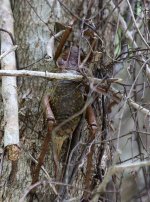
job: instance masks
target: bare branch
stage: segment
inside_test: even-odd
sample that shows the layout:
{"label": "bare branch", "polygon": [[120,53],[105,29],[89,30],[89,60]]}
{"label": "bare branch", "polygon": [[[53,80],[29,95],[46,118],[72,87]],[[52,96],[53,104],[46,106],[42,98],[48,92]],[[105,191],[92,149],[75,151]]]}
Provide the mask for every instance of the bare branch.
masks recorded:
{"label": "bare branch", "polygon": [[[4,76],[8,76],[25,77],[35,77],[48,78],[50,80],[63,80],[78,81],[82,81],[84,79],[83,76],[78,73],[74,71],[72,71],[64,73],[55,73],[44,71],[46,72],[39,71],[21,70],[0,70],[0,77]],[[94,82],[96,84],[101,84],[99,83],[104,82],[104,80],[96,78],[91,77],[87,77],[90,82]],[[116,82],[120,81],[120,79],[114,78],[108,78],[107,81],[112,83],[116,83]]]}
{"label": "bare branch", "polygon": [[[19,134],[18,113],[17,91],[16,78],[14,77],[3,77],[2,80],[2,94],[4,105],[4,120],[5,124],[4,133],[4,146],[7,147],[8,155],[8,159],[16,161],[19,155]],[[8,53],[12,48],[13,42],[7,32],[2,32],[1,35],[1,51],[2,53],[7,53],[7,55],[5,54],[5,57],[1,58],[1,63],[2,69],[7,70],[15,70],[16,68],[16,63],[15,54],[14,52]],[[13,21],[13,15],[11,9],[10,1],[8,0],[2,0],[1,2],[2,18],[2,26],[3,24],[2,30],[6,30],[13,35],[14,35]]]}
{"label": "bare branch", "polygon": [[84,77],[78,74],[70,73],[53,73],[45,71],[46,72],[38,71],[22,70],[0,70],[0,76],[10,76],[14,77],[12,76],[21,77],[36,77],[47,78],[51,80],[68,80],[81,81],[83,78]]}

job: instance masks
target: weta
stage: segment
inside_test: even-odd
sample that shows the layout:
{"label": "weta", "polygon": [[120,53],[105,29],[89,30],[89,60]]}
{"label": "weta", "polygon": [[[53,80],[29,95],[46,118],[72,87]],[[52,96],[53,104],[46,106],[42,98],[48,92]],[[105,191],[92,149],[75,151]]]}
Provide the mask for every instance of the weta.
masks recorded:
{"label": "weta", "polygon": [[[53,92],[49,95],[45,95],[43,101],[44,105],[44,109],[48,126],[48,132],[45,138],[38,161],[33,177],[32,184],[37,183],[40,169],[44,161],[44,158],[46,154],[49,142],[52,141],[53,152],[55,167],[56,176],[60,175],[59,161],[60,159],[62,147],[64,142],[67,138],[71,137],[75,130],[80,120],[81,114],[83,113],[83,109],[85,105],[86,99],[85,93],[88,93],[83,86],[82,82],[77,82],[69,81],[63,80],[65,81],[60,81],[53,85]],[[56,62],[57,68],[59,72],[65,71],[70,72],[77,74],[83,73],[82,70],[86,64],[86,62],[92,58],[92,51],[89,51],[89,54],[84,58],[78,46],[73,45],[65,50],[62,49],[71,31],[71,27],[67,27],[62,36],[60,40],[60,44],[55,54],[54,58]],[[94,137],[96,131],[97,125],[93,110],[89,103],[86,108],[86,117],[91,133]],[[90,49],[93,49],[95,42],[93,42]],[[58,176],[56,178],[60,180]]]}

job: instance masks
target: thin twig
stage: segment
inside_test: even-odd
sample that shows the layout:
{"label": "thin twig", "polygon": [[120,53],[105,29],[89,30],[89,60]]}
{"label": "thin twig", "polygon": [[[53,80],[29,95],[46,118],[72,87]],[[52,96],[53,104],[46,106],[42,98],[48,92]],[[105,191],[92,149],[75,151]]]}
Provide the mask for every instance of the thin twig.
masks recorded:
{"label": "thin twig", "polygon": [[7,55],[13,51],[17,49],[18,46],[16,45],[14,46],[10,49],[11,50],[6,51],[2,54],[0,56],[0,60],[1,60]]}

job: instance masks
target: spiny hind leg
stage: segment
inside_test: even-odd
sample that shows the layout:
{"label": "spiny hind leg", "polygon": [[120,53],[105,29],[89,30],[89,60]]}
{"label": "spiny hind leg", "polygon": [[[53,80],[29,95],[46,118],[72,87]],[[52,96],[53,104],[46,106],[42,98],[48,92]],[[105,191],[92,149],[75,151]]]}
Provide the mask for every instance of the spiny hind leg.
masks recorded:
{"label": "spiny hind leg", "polygon": [[[48,131],[46,135],[43,143],[42,146],[38,160],[38,162],[36,166],[35,170],[33,174],[32,184],[36,183],[38,180],[41,167],[42,166],[44,162],[45,156],[48,150],[50,139],[51,141],[51,133],[53,129],[55,122],[55,118],[53,113],[49,104],[49,96],[45,96],[43,100],[44,106],[44,110],[45,112],[48,125]],[[33,192],[35,191],[34,189]]]}
{"label": "spiny hind leg", "polygon": [[[51,108],[51,103],[50,96],[45,96],[44,99],[44,109],[46,116],[48,127],[48,132],[50,136],[50,140],[52,143],[52,148],[53,156],[55,167],[55,177],[58,178],[60,170],[61,170],[60,165],[60,160],[62,147],[64,142],[68,137],[67,135],[64,135],[63,127],[61,127],[57,132],[57,128],[59,128],[59,126],[54,128],[54,123],[56,123],[56,121],[53,112]],[[63,135],[60,134],[60,131],[62,131]],[[53,121],[53,125],[51,124]]]}
{"label": "spiny hind leg", "polygon": [[[85,189],[89,191],[90,190],[91,190],[92,179],[93,173],[93,156],[95,148],[94,141],[97,129],[97,125],[96,118],[94,111],[91,105],[90,104],[87,108],[86,113],[86,119],[89,127],[89,131],[90,133],[88,143],[89,141],[89,147],[87,157],[87,162],[85,178]],[[90,196],[90,195],[86,193],[88,192],[84,192],[83,197],[84,200],[87,201],[88,201],[88,200]]]}

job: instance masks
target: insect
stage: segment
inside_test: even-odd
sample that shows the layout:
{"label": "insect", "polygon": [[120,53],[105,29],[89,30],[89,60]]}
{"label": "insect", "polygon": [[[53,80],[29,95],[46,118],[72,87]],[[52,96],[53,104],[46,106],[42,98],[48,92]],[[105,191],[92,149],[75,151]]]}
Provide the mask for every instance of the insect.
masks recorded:
{"label": "insect", "polygon": [[[33,177],[32,184],[38,181],[39,172],[44,160],[47,150],[49,142],[50,140],[52,143],[54,160],[56,167],[56,176],[60,172],[59,165],[59,161],[63,144],[65,140],[71,136],[74,132],[78,124],[85,105],[86,100],[86,96],[84,96],[85,89],[81,82],[76,82],[63,80],[59,82],[53,86],[54,89],[52,94],[44,96],[44,109],[46,116],[48,127],[48,132],[45,138],[41,151],[36,169]],[[95,37],[91,46],[91,49],[85,58],[83,54],[80,49],[77,45],[72,45],[66,49],[62,49],[72,29],[71,27],[66,27],[61,38],[60,43],[55,54],[54,58],[56,62],[57,68],[59,72],[65,71],[70,72],[77,74],[81,73],[84,68],[87,62],[91,60],[93,54],[92,50],[94,47],[95,41]],[[97,126],[96,119],[92,107],[88,104],[86,107],[86,113],[87,121],[91,131],[92,135],[95,135],[96,130]]]}

